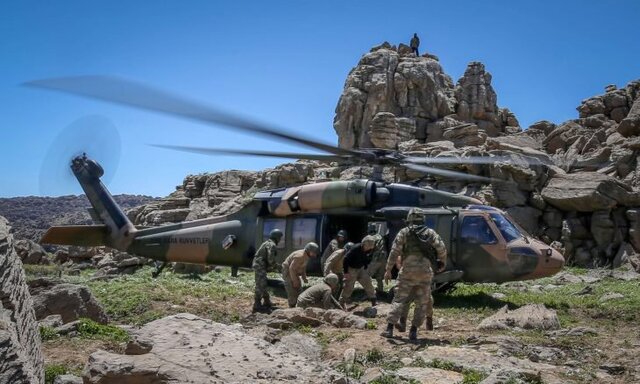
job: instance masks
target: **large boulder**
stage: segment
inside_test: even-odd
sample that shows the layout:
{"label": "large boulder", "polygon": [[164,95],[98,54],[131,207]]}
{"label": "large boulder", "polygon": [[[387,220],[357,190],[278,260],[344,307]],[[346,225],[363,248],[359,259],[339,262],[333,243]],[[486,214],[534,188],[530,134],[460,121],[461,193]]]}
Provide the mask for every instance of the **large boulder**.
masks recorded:
{"label": "large boulder", "polygon": [[640,205],[640,196],[628,186],[613,177],[596,172],[578,172],[580,173],[554,175],[542,191],[541,195],[547,203],[559,209],[566,211],[591,212],[598,210],[609,210],[617,205],[628,206]]}
{"label": "large boulder", "polygon": [[635,100],[629,112],[625,118],[621,120],[619,126],[618,124],[617,130],[620,134],[626,137],[632,136],[636,136],[640,134],[640,98]]}
{"label": "large boulder", "polygon": [[29,383],[38,384],[44,382],[44,361],[41,349],[39,330],[32,304],[32,300],[26,283],[21,261],[13,248],[14,243],[7,220],[0,216],[0,357],[0,383]]}
{"label": "large boulder", "polygon": [[529,304],[512,311],[510,311],[506,305],[495,314],[482,320],[478,327],[480,329],[507,329],[515,327],[525,329],[533,329],[552,330],[560,328],[560,323],[555,311],[548,309],[542,304]]}
{"label": "large boulder", "polygon": [[154,345],[141,351],[137,350],[135,355],[121,355],[100,350],[91,355],[84,372],[84,383],[89,384],[152,383],[183,383],[188,377],[188,382],[193,383],[231,382],[236,383],[262,383],[281,382],[330,383],[342,379],[340,375],[319,361],[316,354],[310,354],[309,349],[287,343],[272,344],[262,339],[247,335],[240,325],[225,325],[200,318],[194,315],[184,313],[163,318],[149,323],[135,332],[135,337],[150,341]]}
{"label": "large boulder", "polygon": [[23,239],[15,241],[14,247],[18,255],[24,264],[49,264],[50,262],[48,258],[45,250],[38,244],[31,240],[26,239]]}
{"label": "large boulder", "polygon": [[62,283],[64,284],[47,284],[32,288],[34,308],[37,320],[43,319],[50,315],[57,314],[61,316],[64,323],[68,323],[83,318],[88,318],[100,323],[106,323],[108,319],[104,310],[90,291],[88,287],[81,285]]}

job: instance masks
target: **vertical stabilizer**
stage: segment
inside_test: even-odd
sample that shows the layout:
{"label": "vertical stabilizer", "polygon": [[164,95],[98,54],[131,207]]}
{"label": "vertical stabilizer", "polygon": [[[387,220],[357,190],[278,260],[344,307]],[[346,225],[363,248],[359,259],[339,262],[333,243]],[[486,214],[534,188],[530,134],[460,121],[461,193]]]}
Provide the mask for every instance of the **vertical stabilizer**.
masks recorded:
{"label": "vertical stabilizer", "polygon": [[117,204],[100,179],[104,172],[101,166],[95,161],[84,155],[76,157],[72,160],[71,168],[89,200],[95,213],[106,226],[108,232],[107,241],[107,245],[122,251],[126,250],[131,243],[136,229],[122,210]]}

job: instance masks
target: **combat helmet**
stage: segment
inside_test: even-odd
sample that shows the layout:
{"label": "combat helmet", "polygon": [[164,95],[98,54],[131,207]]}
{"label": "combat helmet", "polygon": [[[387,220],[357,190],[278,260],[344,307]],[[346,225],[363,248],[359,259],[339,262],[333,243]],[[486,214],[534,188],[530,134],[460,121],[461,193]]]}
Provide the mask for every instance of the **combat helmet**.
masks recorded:
{"label": "combat helmet", "polygon": [[316,255],[319,253],[319,246],[314,242],[310,242],[305,245],[304,250],[307,254],[311,254],[312,253]]}
{"label": "combat helmet", "polygon": [[348,236],[348,234],[346,230],[342,229],[338,231],[336,237],[341,237],[345,239],[346,240]]}
{"label": "combat helmet", "polygon": [[347,242],[344,246],[344,248],[343,248],[345,252],[348,252],[354,245],[354,243],[352,242]]}
{"label": "combat helmet", "polygon": [[336,274],[332,273],[329,273],[328,275],[324,277],[324,282],[330,286],[333,287],[337,287],[339,283],[339,278]]}
{"label": "combat helmet", "polygon": [[424,211],[418,208],[413,208],[409,210],[409,211],[406,218],[406,224],[409,225],[424,225],[425,217]]}
{"label": "combat helmet", "polygon": [[269,236],[270,239],[277,243],[281,240],[283,236],[283,232],[279,229],[275,228],[270,231]]}

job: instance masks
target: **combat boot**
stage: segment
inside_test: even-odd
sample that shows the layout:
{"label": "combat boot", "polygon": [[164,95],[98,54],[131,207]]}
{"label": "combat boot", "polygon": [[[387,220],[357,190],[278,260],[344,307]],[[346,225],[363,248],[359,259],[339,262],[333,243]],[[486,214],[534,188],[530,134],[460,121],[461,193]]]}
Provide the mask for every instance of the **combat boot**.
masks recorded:
{"label": "combat boot", "polygon": [[377,305],[377,301],[376,298],[372,298],[374,299],[371,299],[371,306],[374,307]]}
{"label": "combat boot", "polygon": [[433,318],[429,316],[427,317],[426,318],[426,330],[431,331],[433,331]]}
{"label": "combat boot", "polygon": [[387,331],[382,332],[381,335],[382,336],[388,338],[392,338],[393,336],[393,330],[394,326],[392,323],[388,323],[386,330]]}
{"label": "combat boot", "polygon": [[416,341],[417,339],[417,328],[416,326],[412,326],[410,329],[409,336],[409,340],[412,341]]}
{"label": "combat boot", "polygon": [[254,303],[253,307],[252,312],[258,312],[262,310],[261,300],[258,298],[257,297],[254,301]]}
{"label": "combat boot", "polygon": [[405,318],[400,318],[399,323],[395,325],[396,329],[400,332],[403,332],[403,334],[406,330],[406,323],[407,319]]}

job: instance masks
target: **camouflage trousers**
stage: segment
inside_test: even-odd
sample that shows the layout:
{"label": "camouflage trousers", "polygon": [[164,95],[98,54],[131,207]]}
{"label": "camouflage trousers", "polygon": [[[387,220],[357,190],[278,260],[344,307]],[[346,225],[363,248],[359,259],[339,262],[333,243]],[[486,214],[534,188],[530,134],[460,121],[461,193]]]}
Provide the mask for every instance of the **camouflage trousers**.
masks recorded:
{"label": "camouflage trousers", "polygon": [[369,264],[368,269],[368,273],[370,277],[376,280],[376,291],[380,292],[384,292],[384,277],[386,265],[386,260],[374,260]]}
{"label": "camouflage trousers", "polygon": [[[294,288],[289,273],[283,273],[283,278],[285,290],[287,294],[288,303],[290,307],[295,307],[297,302],[298,297],[302,291],[302,285],[299,281],[299,288]],[[297,279],[300,281],[300,278]]]}
{"label": "camouflage trousers", "polygon": [[406,318],[408,314],[410,304],[414,301],[415,305],[412,321],[412,326],[419,327],[423,324],[427,316],[432,316],[433,312],[431,292],[431,281],[407,280],[400,278],[396,287],[394,298],[392,303],[392,307],[387,318],[388,323],[394,324],[398,324],[400,318]]}
{"label": "camouflage trousers", "polygon": [[263,270],[255,270],[255,301],[259,301],[263,299],[266,301],[270,300],[270,296],[268,291],[267,272]]}
{"label": "camouflage trousers", "polygon": [[371,278],[368,273],[366,268],[361,268],[355,269],[353,268],[349,268],[348,273],[349,275],[347,279],[345,279],[343,290],[340,296],[340,302],[350,303],[352,295],[356,281],[360,283],[364,289],[369,299],[375,299],[376,297],[372,283]]}
{"label": "camouflage trousers", "polygon": [[[425,313],[426,317],[433,317],[433,295],[429,295],[429,299],[427,305]],[[410,306],[409,304],[403,306],[401,314],[400,319],[405,319],[405,322],[408,317]],[[415,300],[415,297],[411,296],[408,298],[408,302],[411,302]]]}

